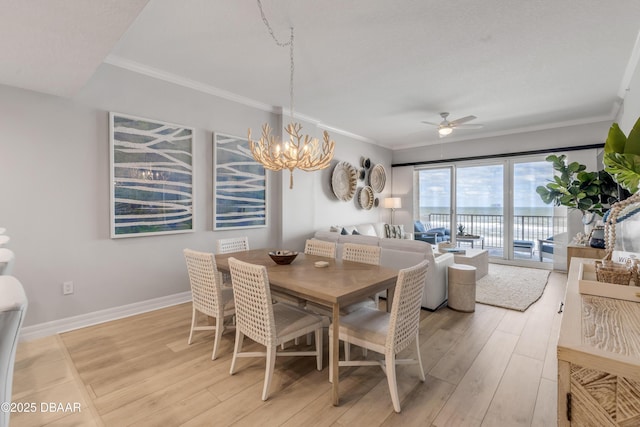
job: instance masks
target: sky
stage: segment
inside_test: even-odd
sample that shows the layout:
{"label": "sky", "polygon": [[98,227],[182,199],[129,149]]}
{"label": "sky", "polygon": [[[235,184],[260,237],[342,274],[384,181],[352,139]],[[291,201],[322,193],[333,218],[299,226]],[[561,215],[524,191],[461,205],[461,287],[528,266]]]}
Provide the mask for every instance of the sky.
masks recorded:
{"label": "sky", "polygon": [[[498,165],[490,165],[463,167],[457,167],[457,207],[498,207],[503,206],[503,194],[504,186],[503,171],[507,168],[503,164]],[[514,182],[514,207],[553,207],[544,204],[535,190],[540,185],[544,185],[552,179],[554,171],[551,162],[542,161],[540,162],[518,163],[514,164],[514,174],[516,178]],[[420,206],[441,207],[449,207],[449,194],[450,182],[449,169],[443,168],[441,169],[427,169],[420,171]]]}

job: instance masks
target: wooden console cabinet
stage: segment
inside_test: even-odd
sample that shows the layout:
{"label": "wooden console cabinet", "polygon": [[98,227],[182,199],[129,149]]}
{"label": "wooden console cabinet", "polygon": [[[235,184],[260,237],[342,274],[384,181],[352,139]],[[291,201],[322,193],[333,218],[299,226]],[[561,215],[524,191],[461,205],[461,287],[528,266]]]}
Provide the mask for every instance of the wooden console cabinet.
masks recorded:
{"label": "wooden console cabinet", "polygon": [[592,259],[573,258],[569,271],[567,287],[557,348],[558,370],[558,426],[620,426],[640,426],[640,303],[596,296],[580,294],[578,284],[580,263],[593,263]]}
{"label": "wooden console cabinet", "polygon": [[583,258],[602,259],[606,254],[606,249],[595,248],[588,246],[569,244],[567,247],[567,268],[568,270],[571,263],[572,257]]}

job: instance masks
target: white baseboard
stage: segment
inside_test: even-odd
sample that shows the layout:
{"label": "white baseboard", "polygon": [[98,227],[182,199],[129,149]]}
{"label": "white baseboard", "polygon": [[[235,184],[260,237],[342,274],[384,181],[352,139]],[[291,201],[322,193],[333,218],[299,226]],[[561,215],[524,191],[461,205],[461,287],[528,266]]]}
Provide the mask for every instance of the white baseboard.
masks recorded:
{"label": "white baseboard", "polygon": [[57,320],[29,326],[21,328],[20,341],[28,341],[101,323],[135,315],[150,311],[191,301],[191,292],[187,291],[181,293],[130,304]]}

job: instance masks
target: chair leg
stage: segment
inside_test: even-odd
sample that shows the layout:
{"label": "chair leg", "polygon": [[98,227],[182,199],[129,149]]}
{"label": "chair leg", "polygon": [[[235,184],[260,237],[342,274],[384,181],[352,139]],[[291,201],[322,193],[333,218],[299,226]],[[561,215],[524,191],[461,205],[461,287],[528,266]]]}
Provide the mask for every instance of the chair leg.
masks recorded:
{"label": "chair leg", "polygon": [[418,333],[416,333],[415,343],[416,347],[416,352],[419,368],[420,378],[423,383],[426,380],[421,357],[419,342]]}
{"label": "chair leg", "polygon": [[216,318],[216,323],[215,334],[214,345],[212,355],[212,360],[215,360],[218,347],[222,334],[224,330],[224,318],[223,316],[219,316],[217,317]]}
{"label": "chair leg", "polygon": [[236,332],[236,333],[234,349],[230,371],[230,374],[233,375],[235,371],[235,366],[237,358],[237,354],[241,351],[244,335],[237,327]]}
{"label": "chair leg", "polygon": [[395,412],[400,413],[401,411],[398,392],[397,388],[396,371],[395,354],[387,354],[385,357],[386,372],[391,398]]}
{"label": "chair leg", "polygon": [[[315,344],[317,355],[316,354],[317,362],[317,370],[321,372],[323,364],[322,362],[323,348],[323,328],[321,327],[315,331]],[[306,336],[309,337],[309,335]]]}
{"label": "chair leg", "polygon": [[272,346],[267,348],[266,355],[266,363],[265,378],[262,396],[262,400],[266,401],[268,397],[268,392],[270,385],[275,365],[276,353],[276,346]]}
{"label": "chair leg", "polygon": [[188,341],[188,345],[190,345],[192,341],[192,336],[194,331],[195,325],[196,327],[197,313],[195,307],[192,310],[192,317],[191,328]]}

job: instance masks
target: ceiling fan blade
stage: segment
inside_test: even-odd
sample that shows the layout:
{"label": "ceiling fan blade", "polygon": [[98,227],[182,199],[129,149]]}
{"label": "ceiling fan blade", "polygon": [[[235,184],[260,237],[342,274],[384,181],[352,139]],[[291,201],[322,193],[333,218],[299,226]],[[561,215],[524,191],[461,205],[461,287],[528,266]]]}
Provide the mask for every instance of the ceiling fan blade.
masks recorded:
{"label": "ceiling fan blade", "polygon": [[460,124],[452,126],[456,128],[469,129],[479,129],[483,127],[483,124]]}
{"label": "ceiling fan blade", "polygon": [[462,118],[451,121],[450,120],[450,124],[454,125],[454,126],[476,119],[476,116],[471,115]]}
{"label": "ceiling fan blade", "polygon": [[425,121],[421,121],[421,123],[422,123],[434,126],[440,126],[440,123],[436,123]]}

